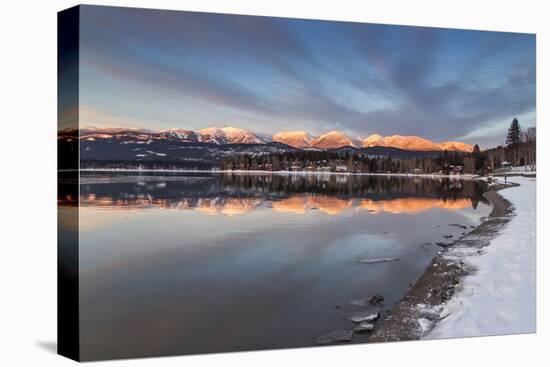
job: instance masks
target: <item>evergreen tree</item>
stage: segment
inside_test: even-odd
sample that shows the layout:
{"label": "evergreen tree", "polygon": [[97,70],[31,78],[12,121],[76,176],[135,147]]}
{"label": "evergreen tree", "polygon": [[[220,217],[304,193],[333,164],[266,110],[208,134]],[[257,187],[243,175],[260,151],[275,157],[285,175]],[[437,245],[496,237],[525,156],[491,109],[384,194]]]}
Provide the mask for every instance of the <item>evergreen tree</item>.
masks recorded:
{"label": "evergreen tree", "polygon": [[483,168],[483,163],[484,159],[479,146],[478,144],[475,144],[473,149],[472,156],[474,159],[475,170],[477,171]]}
{"label": "evergreen tree", "polygon": [[506,145],[510,147],[511,146],[516,146],[521,143],[522,139],[521,129],[519,124],[519,120],[516,118],[514,118],[507,132]]}

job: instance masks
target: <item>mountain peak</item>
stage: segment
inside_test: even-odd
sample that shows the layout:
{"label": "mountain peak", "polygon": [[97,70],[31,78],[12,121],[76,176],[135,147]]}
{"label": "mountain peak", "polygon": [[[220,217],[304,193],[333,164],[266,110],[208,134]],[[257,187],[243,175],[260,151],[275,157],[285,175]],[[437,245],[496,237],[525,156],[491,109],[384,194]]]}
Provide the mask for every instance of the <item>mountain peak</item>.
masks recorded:
{"label": "mountain peak", "polygon": [[371,135],[365,139],[370,139],[375,140],[382,139],[382,136],[378,134],[373,134]]}
{"label": "mountain peak", "polygon": [[460,142],[450,141],[448,142],[444,142],[440,144],[439,144],[442,150],[455,151],[473,152],[473,145]]}
{"label": "mountain peak", "polygon": [[198,134],[191,130],[178,128],[174,128],[172,129],[171,129],[160,131],[159,135],[162,137],[170,138],[180,140],[186,142],[197,142],[198,140]]}
{"label": "mountain peak", "polygon": [[183,142],[196,143],[207,143],[220,145],[227,144],[265,144],[270,141],[282,143],[298,149],[310,148],[325,149],[334,149],[346,147],[389,147],[412,151],[441,151],[446,150],[450,151],[473,152],[473,146],[462,142],[452,141],[437,143],[418,136],[393,135],[384,137],[378,134],[373,134],[363,139],[357,138],[351,139],[340,131],[333,130],[314,138],[306,130],[284,131],[275,134],[271,137],[266,135],[258,135],[248,130],[230,126],[222,127],[209,127],[198,130],[176,128],[158,131],[143,129],[110,127],[106,128],[85,127],[79,130],[79,138],[83,140],[110,139],[133,141],[148,141],[152,139],[166,139]]}
{"label": "mountain peak", "polygon": [[226,126],[221,128],[215,127],[211,127],[198,130],[200,137],[200,141],[203,142],[219,144],[261,144],[265,143],[263,140],[254,134],[247,130],[242,129],[230,126]]}
{"label": "mountain peak", "polygon": [[332,130],[327,133],[322,135],[315,139],[311,143],[311,147],[323,149],[332,149],[344,147],[348,146],[355,147],[351,139],[346,136],[342,133],[336,130]]}
{"label": "mountain peak", "polygon": [[416,136],[409,136],[395,135],[383,137],[377,134],[373,134],[363,140],[362,145],[364,147],[371,147],[378,146],[398,148],[403,150],[422,151],[434,151],[449,150],[456,151],[471,152],[474,148],[470,145],[465,143],[455,142],[436,143],[424,138]]}
{"label": "mountain peak", "polygon": [[231,126],[225,126],[220,129],[221,130],[227,133],[248,132],[247,131],[247,130],[242,129]]}
{"label": "mountain peak", "polygon": [[336,130],[332,130],[322,135],[321,136],[321,137],[336,136],[338,137],[345,136],[344,134]]}
{"label": "mountain peak", "polygon": [[272,141],[278,142],[297,148],[304,148],[309,147],[313,138],[311,136],[308,132],[301,130],[303,131],[286,131],[280,132],[272,136]]}

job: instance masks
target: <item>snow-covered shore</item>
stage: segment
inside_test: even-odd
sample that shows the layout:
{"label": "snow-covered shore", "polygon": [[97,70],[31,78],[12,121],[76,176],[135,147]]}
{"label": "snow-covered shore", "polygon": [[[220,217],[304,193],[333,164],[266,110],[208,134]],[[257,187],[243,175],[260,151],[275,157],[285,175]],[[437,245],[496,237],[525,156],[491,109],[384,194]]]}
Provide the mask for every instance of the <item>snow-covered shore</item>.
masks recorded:
{"label": "snow-covered shore", "polygon": [[525,177],[510,177],[507,182],[514,182],[521,185],[501,190],[499,194],[512,204],[515,216],[480,254],[468,252],[461,248],[451,249],[449,256],[463,256],[463,260],[468,266],[476,269],[473,273],[465,277],[461,287],[445,305],[441,312],[442,319],[423,338],[430,339],[504,334],[531,333],[536,332],[536,179]]}

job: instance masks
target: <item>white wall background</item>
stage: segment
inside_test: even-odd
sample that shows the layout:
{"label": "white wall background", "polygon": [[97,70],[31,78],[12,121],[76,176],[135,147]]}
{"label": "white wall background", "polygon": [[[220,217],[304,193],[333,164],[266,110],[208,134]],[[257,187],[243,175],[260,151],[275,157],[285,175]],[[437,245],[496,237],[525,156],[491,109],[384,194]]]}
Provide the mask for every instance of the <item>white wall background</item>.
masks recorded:
{"label": "white wall background", "polygon": [[[0,253],[0,366],[63,366],[74,363],[55,354],[56,326],[56,11],[78,4],[74,1],[37,1],[2,1],[0,28],[0,84],[2,92],[0,106]],[[538,189],[538,334],[530,335],[348,346],[151,359],[99,362],[93,365],[142,366],[178,366],[184,363],[190,366],[243,366],[314,365],[318,366],[398,364],[432,366],[497,365],[502,366],[539,365],[548,358],[548,318],[543,311],[543,304],[548,305],[547,274],[543,277],[543,263],[550,265],[548,253],[542,246],[550,238],[542,223],[548,218],[548,197],[542,189],[547,185],[549,149],[543,144],[547,139],[550,60],[550,29],[544,1],[528,0],[518,1],[460,0],[450,1],[426,0],[332,1],[266,0],[262,1],[228,0],[132,1],[93,1],[98,4],[310,18],[537,33],[537,133],[539,142]]]}

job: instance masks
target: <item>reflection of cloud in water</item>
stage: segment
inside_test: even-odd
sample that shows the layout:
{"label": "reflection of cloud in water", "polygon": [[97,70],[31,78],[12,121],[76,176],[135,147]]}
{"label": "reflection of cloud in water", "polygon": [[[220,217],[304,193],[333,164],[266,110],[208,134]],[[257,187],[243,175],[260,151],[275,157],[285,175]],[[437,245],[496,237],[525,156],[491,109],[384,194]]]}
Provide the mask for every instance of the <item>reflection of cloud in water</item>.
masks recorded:
{"label": "reflection of cloud in water", "polygon": [[[99,228],[104,229],[110,227],[112,228],[117,226],[117,220],[120,220],[119,212],[116,213],[111,211],[105,210],[101,210],[99,213],[96,208],[88,207],[80,207],[79,210],[79,221],[78,225],[80,231],[93,231]],[[133,218],[137,215],[141,215],[139,210],[129,211],[130,212],[125,213],[126,219]]]}

